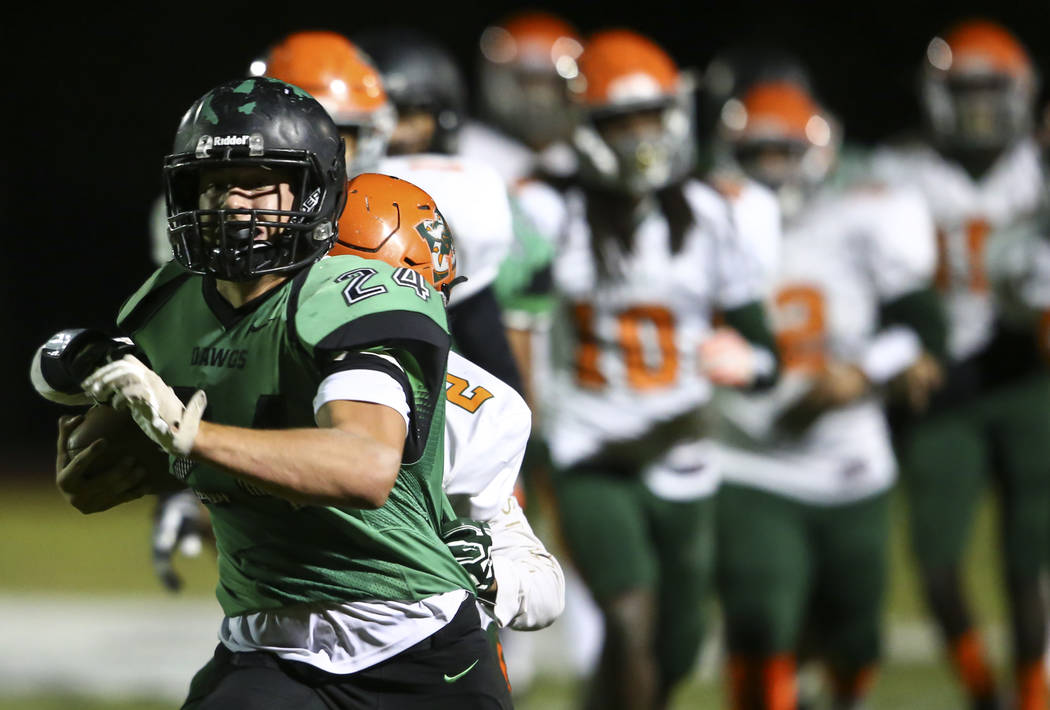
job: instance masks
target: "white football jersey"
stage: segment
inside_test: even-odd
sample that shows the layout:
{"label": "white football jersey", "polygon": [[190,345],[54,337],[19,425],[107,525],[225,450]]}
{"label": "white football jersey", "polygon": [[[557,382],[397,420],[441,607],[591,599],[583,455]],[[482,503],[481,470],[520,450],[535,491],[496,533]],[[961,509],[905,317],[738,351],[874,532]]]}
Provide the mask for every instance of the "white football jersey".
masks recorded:
{"label": "white football jersey", "polygon": [[1050,210],[1044,210],[1029,218],[992,234],[989,239],[986,264],[990,286],[996,297],[1001,319],[1008,325],[1020,330],[1035,330],[1039,337],[1039,343],[1044,354],[1050,354]]}
{"label": "white football jersey", "polygon": [[492,557],[497,586],[495,605],[491,612],[501,627],[529,630],[548,626],[560,614],[564,604],[564,578],[560,565],[533,532],[513,493],[531,429],[531,413],[522,397],[508,385],[478,366],[454,352],[450,352],[446,380],[444,490],[460,515],[489,523],[492,540]]}
{"label": "white football jersey", "polygon": [[975,180],[962,166],[946,159],[932,147],[924,145],[878,151],[872,160],[875,176],[892,184],[910,184],[918,188],[924,196],[937,228],[939,259],[936,282],[944,295],[949,322],[949,352],[954,359],[961,360],[975,355],[986,346],[992,336],[996,312],[985,267],[987,241],[990,234],[1030,215],[1037,207],[1042,196],[1042,175],[1035,141],[1026,139],[1004,153],[984,176]]}
{"label": "white football jersey", "polygon": [[739,484],[761,488],[804,501],[826,504],[856,500],[887,489],[893,482],[896,468],[880,400],[874,395],[821,415],[802,433],[791,433],[779,424],[780,418],[808,389],[811,375],[821,369],[828,358],[864,366],[879,328],[879,305],[929,285],[936,263],[934,226],[919,192],[871,188],[841,193],[825,192],[815,197],[800,214],[784,226],[779,266],[769,274],[768,305],[781,354],[783,374],[777,385],[766,393],[748,394],[727,391],[719,392],[717,436],[722,444],[723,478]]}
{"label": "white football jersey", "polygon": [[760,287],[767,288],[772,286],[768,275],[774,273],[780,259],[781,227],[781,213],[777,197],[773,191],[750,178],[726,173],[712,176],[713,185],[728,202],[739,239],[745,249],[757,259],[761,275]]}
{"label": "white football jersey", "polygon": [[459,514],[479,520],[487,520],[495,515],[508,497],[512,497],[531,429],[531,413],[523,398],[511,387],[487,371],[455,352],[450,350],[446,382],[444,490],[453,502]]}
{"label": "white football jersey", "polygon": [[[568,196],[565,223],[559,235],[552,276],[559,302],[552,334],[554,371],[545,406],[545,432],[555,464],[563,468],[599,452],[606,443],[641,438],[658,424],[698,410],[711,398],[712,386],[698,371],[697,346],[710,334],[715,310],[732,309],[758,299],[758,268],[753,256],[740,244],[727,202],[708,186],[692,180],[683,189],[696,219],[677,254],[671,251],[669,223],[659,209],[650,209],[634,230],[628,254],[614,244],[604,244],[607,268],[597,262],[583,192],[572,190]],[[709,494],[717,485],[717,472],[710,442],[694,441],[678,445],[643,474],[653,491],[667,498]],[[602,276],[603,267],[613,273]]]}
{"label": "white football jersey", "polygon": [[385,157],[376,172],[394,176],[415,184],[429,194],[447,221],[455,241],[457,256],[457,274],[468,278],[453,289],[450,305],[454,306],[492,284],[512,242],[512,219],[505,183],[496,171],[483,163],[459,157],[434,154]]}
{"label": "white football jersey", "polygon": [[495,169],[512,189],[522,180],[541,170],[554,175],[564,176],[573,174],[577,167],[577,158],[571,147],[565,143],[556,143],[541,151],[536,151],[510,136],[486,124],[469,120],[460,131],[458,139],[458,153],[467,158],[485,163]]}

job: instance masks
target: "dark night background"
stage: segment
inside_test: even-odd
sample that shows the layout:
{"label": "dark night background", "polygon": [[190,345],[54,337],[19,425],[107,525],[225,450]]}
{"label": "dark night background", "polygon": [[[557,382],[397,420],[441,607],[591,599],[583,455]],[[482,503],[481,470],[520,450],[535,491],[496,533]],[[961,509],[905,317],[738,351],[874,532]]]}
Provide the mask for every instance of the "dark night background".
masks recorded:
{"label": "dark night background", "polygon": [[649,35],[668,49],[680,65],[703,66],[720,48],[741,43],[763,43],[796,51],[811,67],[826,104],[844,120],[848,139],[870,144],[917,123],[913,80],[929,38],[955,20],[980,15],[1003,22],[1025,42],[1043,76],[1050,74],[1050,0],[966,1],[928,5],[900,0],[849,2],[766,2],[731,0],[717,4],[644,2],[628,6],[597,2],[523,3],[498,0],[490,3],[440,2],[429,5],[394,2],[295,3],[278,12],[269,6],[163,4],[152,8],[143,3],[126,12],[83,4],[71,14],[47,3],[8,13],[2,33],[6,56],[4,100],[6,150],[1,164],[4,253],[0,273],[4,286],[0,318],[4,370],[9,375],[0,429],[0,471],[49,470],[58,409],[33,394],[27,375],[31,352],[51,333],[66,326],[109,326],[119,304],[150,272],[147,219],[150,203],[160,190],[160,165],[182,112],[212,85],[245,73],[250,60],[281,35],[299,29],[330,29],[347,33],[382,24],[413,24],[441,38],[472,76],[479,33],[488,23],[527,6],[560,13],[585,32],[611,26],[628,26]]}

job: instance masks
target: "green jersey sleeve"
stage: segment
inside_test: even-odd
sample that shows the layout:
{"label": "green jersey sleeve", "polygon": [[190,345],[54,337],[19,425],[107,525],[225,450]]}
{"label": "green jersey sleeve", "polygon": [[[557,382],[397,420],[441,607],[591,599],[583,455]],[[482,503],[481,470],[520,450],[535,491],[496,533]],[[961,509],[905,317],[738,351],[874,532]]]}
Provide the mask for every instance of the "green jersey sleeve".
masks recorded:
{"label": "green jersey sleeve", "polygon": [[405,371],[411,390],[409,401],[412,410],[405,454],[407,461],[415,460],[426,446],[433,410],[444,392],[445,370],[450,341],[442,297],[418,273],[406,268],[397,268],[380,261],[351,256],[325,258],[296,279],[289,304],[288,322],[291,336],[323,370],[326,362],[342,353],[371,350],[380,350],[394,356]]}

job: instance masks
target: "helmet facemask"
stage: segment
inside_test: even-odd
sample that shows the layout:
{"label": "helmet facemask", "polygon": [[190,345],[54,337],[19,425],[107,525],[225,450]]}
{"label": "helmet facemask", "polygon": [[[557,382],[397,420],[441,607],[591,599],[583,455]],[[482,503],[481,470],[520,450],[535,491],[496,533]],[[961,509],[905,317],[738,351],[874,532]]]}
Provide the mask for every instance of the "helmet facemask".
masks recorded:
{"label": "helmet facemask", "polygon": [[788,218],[797,214],[822,180],[827,171],[814,165],[814,148],[804,141],[783,139],[771,140],[741,141],[733,147],[733,159],[746,175],[769,188],[776,194],[783,214]]}
{"label": "helmet facemask", "polygon": [[387,103],[370,113],[352,114],[340,112],[330,107],[326,107],[338,127],[346,145],[346,171],[348,179],[360,174],[377,170],[381,161],[387,154],[389,142],[397,122],[397,113],[392,103]]}
{"label": "helmet facemask", "polygon": [[719,120],[718,142],[729,161],[749,177],[771,189],[777,194],[783,215],[789,218],[797,214],[833,170],[837,159],[842,133],[841,128],[835,118],[817,104],[806,87],[785,81],[758,82],[739,98],[733,97],[724,103]]}
{"label": "helmet facemask", "polygon": [[556,142],[570,139],[572,125],[565,77],[545,68],[540,69],[515,65],[503,65],[486,62],[482,64],[480,81],[485,114],[502,129],[535,150],[541,150]]}
{"label": "helmet facemask", "polygon": [[[576,128],[573,141],[581,158],[581,177],[598,185],[637,196],[657,191],[684,177],[693,167],[695,159],[695,127],[691,86],[674,95],[656,101],[640,103],[623,107],[613,106],[589,110]],[[623,127],[633,120],[632,127]]]}
{"label": "helmet facemask", "polygon": [[928,77],[923,86],[923,104],[929,126],[940,142],[947,147],[960,150],[997,151],[1008,147],[1032,129],[1032,109],[1034,93],[1030,84],[1005,74],[985,74],[976,76],[956,75]]}
{"label": "helmet facemask", "polygon": [[[264,274],[294,271],[317,260],[327,251],[336,233],[330,216],[320,214],[321,206],[331,202],[331,197],[325,194],[327,183],[315,156],[305,151],[280,150],[267,157],[232,157],[197,159],[196,155],[180,154],[168,157],[164,169],[168,210],[169,234],[176,260],[193,273],[208,274],[228,281],[250,281]],[[202,192],[210,185],[221,192],[224,175],[237,168],[272,171],[273,178],[260,177],[258,181],[276,184],[287,183],[293,196],[289,209],[250,209],[202,206]]]}
{"label": "helmet facemask", "polygon": [[1034,99],[1038,91],[1039,77],[1026,50],[1008,29],[986,20],[976,19],[958,24],[942,36],[935,37],[927,44],[925,61],[919,75],[920,83],[919,91],[925,120],[939,148],[952,152],[976,165],[990,161],[1033,130]]}
{"label": "helmet facemask", "polygon": [[487,27],[480,39],[480,95],[483,115],[488,119],[535,151],[541,151],[558,142],[566,142],[571,138],[572,124],[567,82],[577,79],[579,72],[577,60],[584,48],[575,30],[559,18],[542,13],[527,12],[509,19],[505,24]]}

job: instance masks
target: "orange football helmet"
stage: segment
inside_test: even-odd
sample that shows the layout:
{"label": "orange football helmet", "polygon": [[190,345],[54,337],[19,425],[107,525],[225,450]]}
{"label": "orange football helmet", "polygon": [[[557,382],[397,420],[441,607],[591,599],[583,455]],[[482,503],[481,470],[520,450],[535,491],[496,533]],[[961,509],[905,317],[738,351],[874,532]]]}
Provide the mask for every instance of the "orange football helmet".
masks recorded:
{"label": "orange football helmet", "polygon": [[480,94],[484,114],[501,128],[536,149],[541,149],[558,140],[567,139],[570,125],[565,92],[565,81],[575,78],[579,74],[576,62],[583,49],[581,37],[571,25],[557,16],[545,12],[529,11],[511,16],[502,22],[485,29],[481,36]]}
{"label": "orange football helmet", "polygon": [[1038,76],[1028,53],[1015,36],[1003,27],[990,21],[977,19],[964,22],[930,41],[927,47],[921,85],[923,109],[930,128],[937,139],[949,147],[1001,150],[1032,130],[1035,97],[1038,89]]}
{"label": "orange football helmet", "polygon": [[395,177],[373,173],[364,173],[350,180],[347,186],[347,203],[339,222],[338,237],[328,255],[352,254],[363,257],[379,259],[393,266],[405,268],[418,274],[443,294],[447,303],[448,292],[456,281],[456,252],[451,232],[432,198],[425,191],[413,184]]}
{"label": "orange football helmet", "polygon": [[[682,72],[663,49],[647,38],[630,30],[610,30],[597,33],[588,40],[578,63],[579,75],[568,83],[580,116],[572,139],[581,159],[580,177],[601,186],[637,193],[659,189],[683,177],[695,166],[695,125],[693,105],[694,82],[689,72]],[[615,119],[654,111],[659,112],[659,129],[623,133],[616,139],[609,139],[601,126]]]}
{"label": "orange football helmet", "polygon": [[323,105],[347,139],[347,171],[349,176],[375,168],[385,154],[388,141],[396,123],[396,111],[386,95],[380,75],[367,57],[350,41],[338,33],[323,31],[306,31],[292,33],[270,48],[265,57],[252,62],[250,73],[276,78],[304,89]]}
{"label": "orange football helmet", "polygon": [[719,124],[719,136],[729,147],[732,160],[749,176],[778,192],[785,213],[794,213],[809,190],[824,179],[834,164],[840,137],[837,123],[802,85],[787,81],[760,81],[755,83],[739,98],[730,99],[722,109]]}

